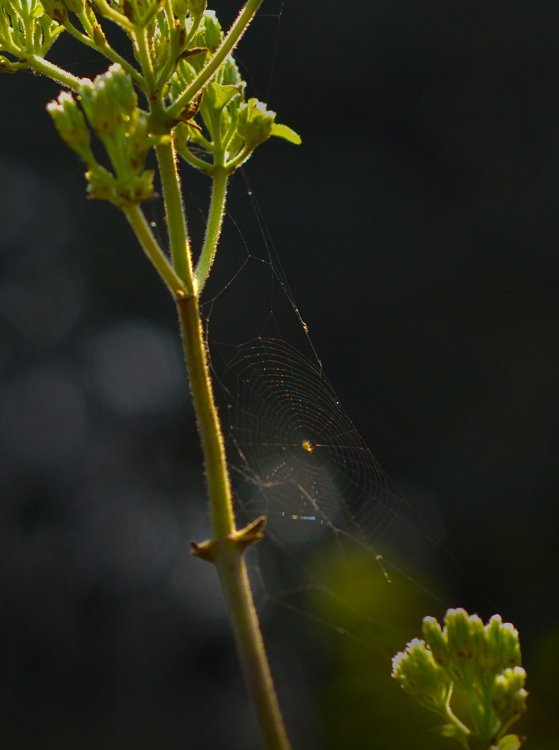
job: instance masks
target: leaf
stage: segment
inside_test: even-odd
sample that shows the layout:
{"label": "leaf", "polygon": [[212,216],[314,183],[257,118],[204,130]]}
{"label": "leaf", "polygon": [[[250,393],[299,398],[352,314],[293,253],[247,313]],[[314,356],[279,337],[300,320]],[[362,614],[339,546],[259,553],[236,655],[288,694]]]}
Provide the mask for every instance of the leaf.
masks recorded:
{"label": "leaf", "polygon": [[237,86],[231,85],[223,85],[215,83],[210,83],[205,91],[205,95],[215,110],[220,111],[236,96],[239,94],[239,90]]}
{"label": "leaf", "polygon": [[291,143],[299,146],[302,142],[301,137],[292,129],[286,125],[274,123],[272,129],[271,135],[282,138]]}
{"label": "leaf", "polygon": [[518,750],[526,738],[519,736],[510,734],[503,737],[499,740],[498,745],[498,750]]}

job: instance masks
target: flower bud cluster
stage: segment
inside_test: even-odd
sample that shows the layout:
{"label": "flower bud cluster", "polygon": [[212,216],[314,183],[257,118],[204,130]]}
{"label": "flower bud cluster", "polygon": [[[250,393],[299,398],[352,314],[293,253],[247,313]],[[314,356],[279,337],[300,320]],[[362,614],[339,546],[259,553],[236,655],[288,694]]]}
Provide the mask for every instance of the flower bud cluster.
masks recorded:
{"label": "flower bud cluster", "polygon": [[406,647],[405,652],[400,652],[393,658],[393,675],[405,690],[427,708],[436,711],[443,709],[447,702],[452,683],[445,672],[437,663],[431,651],[425,647],[424,641],[414,638]]}
{"label": "flower bud cluster", "polygon": [[60,0],[46,0],[42,3],[37,0],[3,0],[0,4],[0,52],[6,52],[18,58],[22,62],[14,63],[6,57],[0,57],[0,69],[11,73],[26,66],[26,58],[31,54],[43,57],[48,51],[63,28],[60,26],[65,17],[66,9]]}
{"label": "flower bud cluster", "polygon": [[[485,626],[477,615],[470,615],[462,609],[449,609],[446,614],[443,628],[432,616],[423,619],[423,640],[415,639],[408,644],[405,651],[396,655],[393,660],[393,676],[405,691],[414,697],[424,706],[442,715],[449,723],[440,728],[441,733],[457,738],[465,748],[485,750],[516,742],[519,748],[522,739],[512,735],[505,735],[506,731],[526,710],[525,670],[521,666],[521,655],[518,632],[510,623],[503,623],[500,615],[494,615]],[[465,725],[454,716],[450,707],[450,701],[455,688],[466,698],[471,719],[471,727]]]}
{"label": "flower bud cluster", "polygon": [[57,100],[47,106],[61,137],[86,163],[90,197],[109,200],[120,206],[149,200],[153,195],[153,170],[143,170],[148,150],[160,140],[149,134],[147,115],[138,109],[137,96],[130,78],[118,64],[113,64],[105,74],[96,77],[94,81],[83,79],[81,83],[79,99],[88,122],[105,147],[115,171],[114,175],[98,164],[90,148],[90,133],[83,114],[73,96],[63,92]]}
{"label": "flower bud cluster", "polygon": [[253,97],[246,103],[239,104],[237,130],[239,135],[244,141],[247,147],[252,150],[257,146],[266,141],[272,134],[276,113],[266,109],[266,105]]}
{"label": "flower bud cluster", "polygon": [[77,153],[88,166],[92,166],[95,162],[90,146],[90,132],[86,124],[84,116],[72,95],[67,92],[61,92],[57,100],[50,102],[47,106],[47,110],[51,116],[58,132],[63,141]]}
{"label": "flower bud cluster", "polygon": [[[276,113],[267,109],[267,105],[254,98],[245,101],[245,85],[234,59],[231,55],[225,59],[212,80],[205,88],[202,97],[185,109],[181,118],[185,124],[180,126],[177,131],[178,144],[184,144],[181,153],[188,153],[186,143],[191,141],[212,152],[215,160],[231,172],[250,157],[256,147],[275,135],[295,143],[301,143],[299,136],[287,126],[275,124]],[[194,44],[195,54],[186,56],[181,60],[171,81],[171,100],[176,101],[196,77],[213,51],[221,44],[223,33],[214,12],[205,10]],[[198,112],[210,139],[208,139],[193,118]],[[203,163],[199,168],[211,174],[212,168],[209,162],[207,169]]]}

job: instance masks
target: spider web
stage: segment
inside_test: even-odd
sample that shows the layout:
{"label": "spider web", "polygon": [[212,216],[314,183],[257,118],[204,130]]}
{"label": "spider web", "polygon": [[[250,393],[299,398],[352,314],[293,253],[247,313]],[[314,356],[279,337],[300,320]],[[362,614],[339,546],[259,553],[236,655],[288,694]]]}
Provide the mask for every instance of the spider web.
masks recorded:
{"label": "spider web", "polygon": [[240,347],[228,366],[237,378],[237,389],[231,411],[230,439],[240,459],[240,465],[232,465],[257,488],[249,502],[255,513],[266,513],[271,530],[279,537],[293,542],[321,535],[325,529],[362,539],[378,536],[393,522],[401,499],[390,493],[384,473],[343,410],[320,365],[315,364],[282,339],[259,338]]}
{"label": "spider web", "polygon": [[[413,624],[415,634],[421,615],[442,614],[443,608],[455,604],[443,590],[454,585],[471,587],[472,581],[444,545],[445,529],[437,504],[425,505],[425,493],[401,491],[387,476],[342,407],[325,372],[283,268],[282,259],[294,253],[282,236],[281,255],[277,251],[249,178],[252,164],[237,171],[230,181],[227,213],[215,265],[205,290],[202,307],[233,486],[238,528],[264,514],[267,519],[264,540],[247,551],[247,562],[261,615],[280,609],[354,639],[389,656],[394,653],[385,632],[398,629],[403,609],[393,603],[420,599]],[[268,17],[276,21],[271,68],[260,84],[268,95],[275,73],[284,0],[278,0]],[[348,590],[353,574],[362,575],[366,589],[375,590],[374,610]],[[391,607],[394,618],[389,625],[386,612]],[[400,632],[397,649],[405,642]],[[252,72],[239,60],[246,73]]]}
{"label": "spider web", "polygon": [[[370,647],[380,648],[379,621],[356,609],[356,603],[332,583],[333,571],[342,570],[349,577],[356,558],[367,557],[379,585],[386,589],[382,596],[426,596],[438,612],[442,601],[431,580],[443,568],[461,569],[441,542],[440,518],[427,517],[391,482],[345,412],[328,379],[292,293],[245,170],[234,186],[235,219],[230,213],[226,219],[224,243],[213,280],[209,283],[209,299],[204,306],[214,377],[220,399],[220,413],[225,433],[239,526],[264,515],[268,518],[264,541],[249,551],[249,566],[261,611],[281,607],[357,640]],[[334,600],[338,610],[352,615],[333,620],[316,601]],[[357,616],[367,623],[365,639],[353,626]],[[242,319],[232,319],[231,310],[243,309]],[[250,212],[257,221],[245,221]],[[419,560],[427,572],[417,568]]]}

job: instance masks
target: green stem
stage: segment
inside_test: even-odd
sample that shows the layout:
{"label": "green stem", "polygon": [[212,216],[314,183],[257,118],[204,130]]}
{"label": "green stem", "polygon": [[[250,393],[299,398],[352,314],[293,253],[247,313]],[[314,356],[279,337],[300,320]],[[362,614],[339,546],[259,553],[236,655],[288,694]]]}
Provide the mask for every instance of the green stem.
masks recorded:
{"label": "green stem", "polygon": [[197,296],[176,298],[181,326],[184,351],[188,369],[193,402],[203,450],[210,505],[214,554],[213,561],[217,568],[245,678],[267,750],[289,750],[289,744],[276,696],[255,609],[241,546],[234,539],[236,531],[231,490],[223,438],[214,398],[208,363],[208,355],[202,329]]}
{"label": "green stem", "polygon": [[98,6],[99,10],[103,16],[118,25],[129,35],[133,35],[135,28],[133,23],[125,16],[121,13],[113,9],[106,0],[96,0],[96,5]]}
{"label": "green stem", "polygon": [[214,260],[222,227],[227,190],[228,171],[222,167],[217,167],[212,175],[212,193],[203,248],[196,266],[195,275],[197,286],[197,294],[201,293],[209,274]]}
{"label": "green stem", "polygon": [[156,83],[152,60],[150,55],[146,29],[142,26],[136,28],[135,33],[136,45],[138,50],[139,60],[147,86],[147,93],[151,94],[155,91]]}
{"label": "green stem", "polygon": [[238,652],[246,681],[267,750],[289,750],[289,745],[273,684],[243,557],[243,547],[235,537],[239,535],[236,528],[232,495],[223,436],[215,401],[195,282],[193,275],[190,250],[186,242],[186,226],[180,192],[180,186],[172,144],[156,147],[163,185],[170,239],[174,251],[175,269],[178,274],[177,262],[184,263],[184,282],[188,293],[175,295],[181,327],[183,347],[188,371],[193,402],[204,458],[212,527],[212,546],[215,551],[212,560],[217,568],[226,601]]}
{"label": "green stem", "polygon": [[139,205],[133,204],[125,208],[124,212],[138,239],[144,251],[156,269],[174,297],[181,293],[185,295],[188,293],[183,282],[172,267],[167,258],[159,246]]}
{"label": "green stem", "polygon": [[198,427],[203,450],[210,505],[213,537],[217,539],[226,538],[235,532],[235,524],[231,491],[223,438],[214,400],[206,346],[204,341],[197,296],[176,299],[181,324],[183,344]]}
{"label": "green stem", "polygon": [[174,147],[172,143],[160,144],[156,148],[162,184],[173,267],[178,275],[186,285],[189,295],[195,292],[191,262],[191,255],[181,191]]}
{"label": "green stem", "polygon": [[471,733],[470,729],[458,719],[458,718],[453,712],[450,705],[452,694],[452,687],[449,691],[444,711],[444,715],[449,722],[458,730],[458,741],[466,747],[467,745],[467,738]]}
{"label": "green stem", "polygon": [[260,5],[263,0],[248,0],[241,12],[221,44],[206,66],[194,79],[190,85],[167,111],[167,116],[172,119],[177,118],[183,109],[206,84],[211,79],[225,59],[232,51],[249,25]]}
{"label": "green stem", "polygon": [[64,28],[73,36],[85,45],[96,50],[110,60],[119,64],[133,79],[141,89],[145,91],[146,87],[146,83],[143,77],[134,67],[107,44],[104,46],[100,46],[92,39],[85,34],[81,33],[68,19],[64,24]]}
{"label": "green stem", "polygon": [[258,717],[263,738],[267,750],[289,750],[290,746],[277,700],[257,616],[252,597],[244,558],[238,553],[223,550],[217,557],[216,565],[227,604],[232,627],[238,651],[241,657],[244,676]]}
{"label": "green stem", "polygon": [[249,147],[245,145],[239,154],[226,165],[229,171],[230,172],[236,169],[244,163],[251,155],[254,149]]}
{"label": "green stem", "polygon": [[197,144],[202,146],[209,153],[213,153],[214,149],[213,143],[208,140],[202,133],[198,131],[195,138],[193,142],[197,143]]}
{"label": "green stem", "polygon": [[178,55],[184,47],[178,51],[178,37],[177,30],[173,26],[174,19],[173,14],[172,7],[169,1],[167,0],[166,7],[166,13],[168,20],[170,31],[172,44],[166,61],[163,67],[157,75],[156,86],[156,90],[161,90],[169,79],[176,66],[178,59]]}
{"label": "green stem", "polygon": [[41,57],[34,55],[27,57],[27,62],[32,69],[56,81],[65,87],[74,91],[78,91],[80,86],[80,79]]}
{"label": "green stem", "polygon": [[212,169],[212,164],[201,159],[193,154],[185,143],[181,143],[177,141],[176,146],[178,153],[189,163],[194,167],[204,173],[210,173]]}

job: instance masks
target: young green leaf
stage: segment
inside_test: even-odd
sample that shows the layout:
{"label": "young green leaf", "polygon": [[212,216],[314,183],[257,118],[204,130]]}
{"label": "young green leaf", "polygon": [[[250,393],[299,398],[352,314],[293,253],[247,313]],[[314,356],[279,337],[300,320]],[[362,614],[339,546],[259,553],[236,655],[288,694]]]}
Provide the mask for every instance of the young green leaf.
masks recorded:
{"label": "young green leaf", "polygon": [[274,123],[272,127],[271,135],[281,138],[295,145],[301,145],[302,141],[301,137],[294,130],[287,126],[283,124]]}
{"label": "young green leaf", "polygon": [[501,738],[498,744],[498,750],[519,750],[525,738],[520,736],[516,735],[509,734]]}

